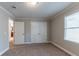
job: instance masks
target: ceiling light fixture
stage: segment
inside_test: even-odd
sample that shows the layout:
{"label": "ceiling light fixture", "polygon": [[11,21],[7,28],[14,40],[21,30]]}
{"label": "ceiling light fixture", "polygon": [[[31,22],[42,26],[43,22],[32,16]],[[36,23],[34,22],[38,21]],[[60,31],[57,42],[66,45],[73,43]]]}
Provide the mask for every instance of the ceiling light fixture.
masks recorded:
{"label": "ceiling light fixture", "polygon": [[37,3],[38,2],[30,2],[31,4],[35,6]]}
{"label": "ceiling light fixture", "polygon": [[38,4],[38,0],[29,0],[29,2],[27,2],[28,5],[35,6]]}

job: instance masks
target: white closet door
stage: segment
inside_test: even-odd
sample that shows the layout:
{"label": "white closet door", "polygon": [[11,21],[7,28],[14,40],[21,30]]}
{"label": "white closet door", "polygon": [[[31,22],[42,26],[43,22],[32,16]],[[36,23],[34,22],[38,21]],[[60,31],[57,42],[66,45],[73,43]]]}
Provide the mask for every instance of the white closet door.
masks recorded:
{"label": "white closet door", "polygon": [[39,26],[40,25],[39,27],[40,33],[41,42],[47,42],[47,22],[40,22]]}
{"label": "white closet door", "polygon": [[34,43],[42,43],[47,41],[47,23],[45,22],[33,22],[35,21],[31,22],[31,41]]}
{"label": "white closet door", "polygon": [[24,44],[24,22],[15,22],[15,44]]}

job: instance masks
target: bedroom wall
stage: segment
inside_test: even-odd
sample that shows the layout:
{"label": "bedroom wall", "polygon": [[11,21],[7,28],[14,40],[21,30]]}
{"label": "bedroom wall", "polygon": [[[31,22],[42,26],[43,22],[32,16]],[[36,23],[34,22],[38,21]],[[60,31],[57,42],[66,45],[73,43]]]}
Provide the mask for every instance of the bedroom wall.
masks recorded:
{"label": "bedroom wall", "polygon": [[15,17],[2,7],[0,5],[0,55],[5,51],[8,49],[9,49],[9,29],[8,24],[9,18],[15,19],[13,18]]}
{"label": "bedroom wall", "polygon": [[76,43],[69,41],[64,40],[64,20],[65,16],[71,15],[72,14],[76,12],[79,12],[79,3],[78,2],[76,3],[77,2],[73,3],[63,10],[55,15],[54,17],[51,17],[52,23],[52,42],[53,42],[60,46],[61,47],[62,47],[75,55],[79,55],[79,44],[77,43]]}

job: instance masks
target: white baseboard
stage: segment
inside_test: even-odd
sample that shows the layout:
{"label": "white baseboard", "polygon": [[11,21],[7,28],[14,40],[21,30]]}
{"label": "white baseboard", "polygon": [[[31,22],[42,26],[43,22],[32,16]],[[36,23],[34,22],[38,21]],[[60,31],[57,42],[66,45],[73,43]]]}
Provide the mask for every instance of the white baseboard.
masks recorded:
{"label": "white baseboard", "polygon": [[[24,42],[24,44],[29,44],[40,43],[50,43],[50,41],[45,41],[47,42]],[[19,44],[14,44],[17,45],[21,45]]]}
{"label": "white baseboard", "polygon": [[50,41],[45,41],[47,42],[25,42],[25,44],[29,44],[38,43],[50,43]]}
{"label": "white baseboard", "polygon": [[50,41],[45,41],[47,42],[30,42],[33,43],[50,43]]}
{"label": "white baseboard", "polygon": [[78,56],[73,53],[65,49],[59,45],[53,42],[50,43],[52,44],[59,48],[65,52],[72,56]]}
{"label": "white baseboard", "polygon": [[0,53],[0,56],[5,53],[5,52],[9,50],[9,48],[6,48],[5,50]]}
{"label": "white baseboard", "polygon": [[24,44],[33,44],[30,42],[24,42]]}

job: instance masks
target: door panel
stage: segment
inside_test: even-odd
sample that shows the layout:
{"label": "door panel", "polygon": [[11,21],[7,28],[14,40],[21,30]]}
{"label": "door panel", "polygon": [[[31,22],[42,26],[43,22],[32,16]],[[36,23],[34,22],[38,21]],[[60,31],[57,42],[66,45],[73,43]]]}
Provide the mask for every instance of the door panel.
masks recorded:
{"label": "door panel", "polygon": [[47,40],[47,23],[45,22],[40,22],[40,26],[39,27],[40,31],[40,35],[42,42],[48,41]]}
{"label": "door panel", "polygon": [[32,40],[30,41],[35,42],[33,43],[40,41],[37,39],[41,37],[38,35],[39,33],[39,24],[36,22],[31,22],[31,38]]}
{"label": "door panel", "polygon": [[47,40],[47,23],[45,22],[31,22],[31,38],[33,43],[37,43],[46,42]]}
{"label": "door panel", "polygon": [[24,22],[15,22],[15,44],[24,44]]}

